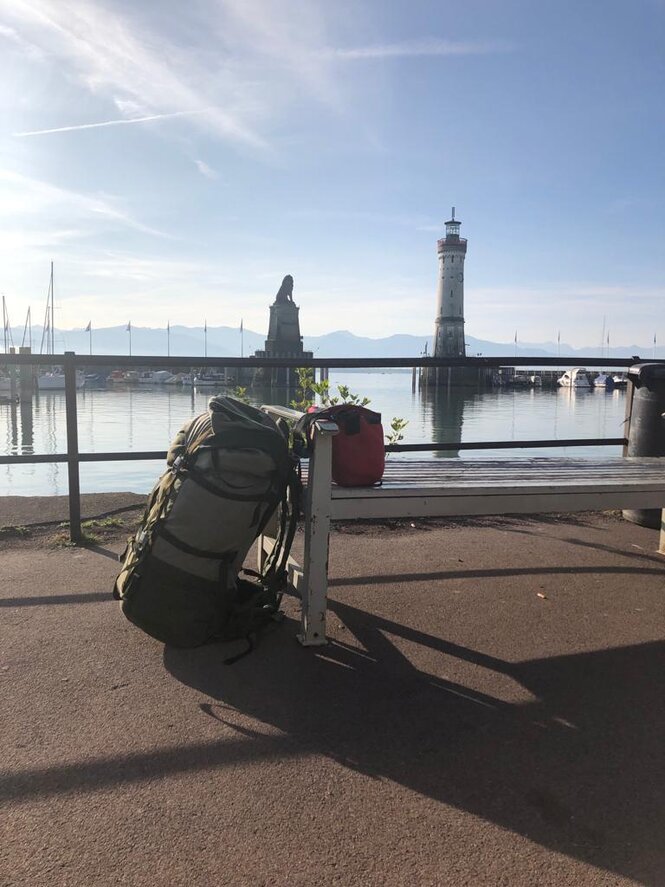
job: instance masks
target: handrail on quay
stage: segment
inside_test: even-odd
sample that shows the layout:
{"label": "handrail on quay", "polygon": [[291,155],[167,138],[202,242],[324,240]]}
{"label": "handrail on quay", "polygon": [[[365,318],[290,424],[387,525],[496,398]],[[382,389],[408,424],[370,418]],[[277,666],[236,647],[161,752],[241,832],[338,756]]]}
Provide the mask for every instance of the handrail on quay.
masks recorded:
{"label": "handrail on quay", "polygon": [[[446,358],[428,357],[391,357],[355,358],[351,357],[317,358],[297,357],[293,358],[237,357],[205,357],[200,355],[172,357],[149,355],[86,355],[67,352],[63,354],[4,354],[0,356],[0,365],[65,366],[69,360],[76,367],[145,367],[188,368],[202,366],[210,367],[285,368],[411,368],[415,367],[432,368],[465,367],[479,368],[506,367],[569,367],[572,360],[565,357],[521,357],[513,356]],[[600,358],[590,357],[576,357],[574,366],[595,367],[629,367],[644,359],[637,356],[626,358]],[[656,363],[665,362],[661,360],[650,361]]]}
{"label": "handrail on quay", "polygon": [[[80,453],[78,447],[76,368],[85,366],[189,368],[199,366],[214,367],[281,368],[393,368],[502,367],[506,366],[561,367],[570,362],[559,358],[532,357],[414,358],[308,358],[206,357],[196,356],[182,357],[106,355],[86,355],[68,351],[63,354],[42,355],[9,353],[0,356],[0,366],[63,366],[65,378],[65,402],[67,445],[67,453],[0,456],[0,464],[68,463],[68,481],[69,529],[71,541],[78,542],[82,540],[80,494],[79,465],[86,462],[164,459],[167,451]],[[448,444],[396,444],[387,446],[385,450],[409,452],[484,449],[603,446],[627,446],[627,438],[606,438],[553,440],[491,441]],[[631,358],[577,358],[577,365],[588,367],[629,367],[640,361],[639,356]]]}

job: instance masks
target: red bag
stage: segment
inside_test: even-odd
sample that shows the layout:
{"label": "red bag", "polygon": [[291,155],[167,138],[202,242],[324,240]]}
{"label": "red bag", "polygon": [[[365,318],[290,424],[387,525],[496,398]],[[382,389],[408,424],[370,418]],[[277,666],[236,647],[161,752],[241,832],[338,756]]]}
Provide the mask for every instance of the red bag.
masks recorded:
{"label": "red bag", "polygon": [[327,418],[337,423],[340,432],[332,438],[332,480],[340,486],[368,486],[378,483],[382,478],[385,466],[384,434],[380,414],[360,406],[349,404],[336,405],[316,412],[316,418]]}

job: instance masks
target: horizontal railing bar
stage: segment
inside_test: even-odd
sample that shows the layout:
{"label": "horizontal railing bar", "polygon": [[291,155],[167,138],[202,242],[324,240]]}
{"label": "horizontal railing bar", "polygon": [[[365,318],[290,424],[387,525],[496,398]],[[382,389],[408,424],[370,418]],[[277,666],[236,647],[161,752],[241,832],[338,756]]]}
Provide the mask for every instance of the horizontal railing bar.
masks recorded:
{"label": "horizontal railing bar", "polygon": [[79,461],[83,462],[114,461],[119,461],[162,460],[167,458],[167,451],[161,451],[128,451],[97,453],[83,453],[79,454]]}
{"label": "horizontal railing bar", "polygon": [[[623,438],[603,438],[601,439],[581,439],[479,442],[415,444],[395,444],[384,447],[389,452],[424,452],[428,451],[502,449],[523,448],[606,446],[623,446],[627,441]],[[161,451],[133,451],[86,453],[80,453],[78,457],[80,462],[141,461],[146,460],[165,460],[168,451]],[[0,465],[23,464],[59,463],[67,461],[67,454],[42,454],[0,455]]]}
{"label": "horizontal railing bar", "polygon": [[443,443],[409,444],[392,444],[385,447],[386,452],[417,452],[498,449],[525,448],[548,448],[607,446],[624,446],[628,441],[624,438],[605,438],[601,439],[574,439],[552,440],[533,440],[511,441]]}
{"label": "horizontal railing bar", "polygon": [[[524,357],[503,356],[493,357],[445,358],[421,357],[390,357],[358,358],[348,357],[308,358],[210,357],[195,356],[173,357],[149,355],[96,355],[74,354],[74,362],[77,367],[153,367],[184,368],[198,367],[299,368],[402,368],[425,367],[433,368],[464,367],[568,367],[572,366],[597,367],[629,367],[641,361],[661,363],[665,361],[639,357],[619,358],[579,357],[570,358],[530,356]],[[65,358],[63,354],[47,355],[25,354],[1,354],[0,365],[20,365],[59,366],[64,365]]]}

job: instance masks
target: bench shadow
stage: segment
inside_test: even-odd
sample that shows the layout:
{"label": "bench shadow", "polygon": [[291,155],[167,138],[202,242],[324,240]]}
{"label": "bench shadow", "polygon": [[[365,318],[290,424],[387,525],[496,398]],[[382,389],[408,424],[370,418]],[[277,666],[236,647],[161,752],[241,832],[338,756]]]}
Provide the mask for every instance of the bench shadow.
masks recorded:
{"label": "bench shadow", "polygon": [[[232,727],[265,760],[267,741],[278,757],[320,754],[374,778],[392,780],[431,799],[464,810],[548,848],[643,883],[655,883],[665,869],[662,748],[665,719],[661,680],[665,669],[665,643],[649,643],[581,654],[509,663],[335,601],[329,606],[363,647],[336,643],[305,651],[293,642],[293,622],[264,638],[256,652],[233,667],[224,667],[218,646],[190,650],[164,649],[165,668],[179,681],[207,695],[210,701],[201,705],[202,712]],[[529,690],[537,701],[513,705],[419,670],[390,642],[389,634],[425,647],[429,655],[452,656],[508,676]],[[263,724],[281,732],[268,741]],[[256,729],[247,726],[247,715],[256,721]]]}

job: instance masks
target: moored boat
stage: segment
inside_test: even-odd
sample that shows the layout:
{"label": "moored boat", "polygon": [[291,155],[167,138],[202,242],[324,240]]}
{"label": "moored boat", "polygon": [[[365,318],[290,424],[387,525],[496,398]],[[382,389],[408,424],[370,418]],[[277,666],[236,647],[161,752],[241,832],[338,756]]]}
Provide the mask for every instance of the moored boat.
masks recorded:
{"label": "moored boat", "polygon": [[557,384],[562,387],[580,389],[587,389],[591,388],[585,368],[581,367],[576,367],[564,372],[562,376],[557,380]]}
{"label": "moored boat", "polygon": [[139,384],[164,384],[172,378],[170,371],[162,370],[155,371],[147,371],[139,373],[138,380],[137,380]]}
{"label": "moored boat", "polygon": [[222,386],[228,384],[226,376],[224,373],[212,372],[202,372],[193,376],[193,384],[198,387]]}
{"label": "moored boat", "polygon": [[606,390],[613,390],[615,386],[614,380],[612,376],[605,374],[601,372],[594,378],[593,383],[594,388],[603,388]]}
{"label": "moored boat", "polygon": [[[65,374],[61,371],[55,371],[44,373],[39,375],[37,381],[37,386],[39,390],[64,390],[66,386],[65,379]],[[76,388],[79,389],[83,388],[85,384],[85,375],[81,370],[76,370]]]}

